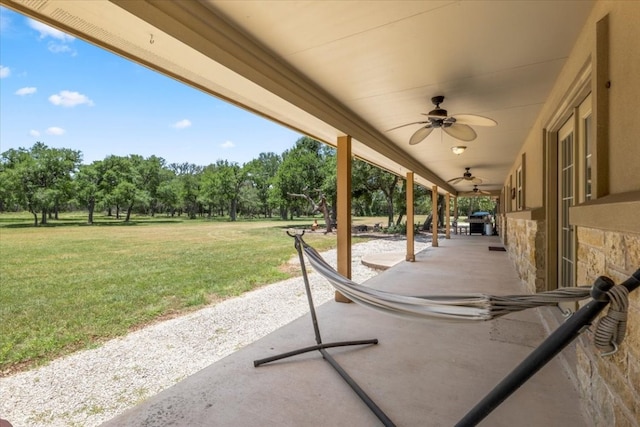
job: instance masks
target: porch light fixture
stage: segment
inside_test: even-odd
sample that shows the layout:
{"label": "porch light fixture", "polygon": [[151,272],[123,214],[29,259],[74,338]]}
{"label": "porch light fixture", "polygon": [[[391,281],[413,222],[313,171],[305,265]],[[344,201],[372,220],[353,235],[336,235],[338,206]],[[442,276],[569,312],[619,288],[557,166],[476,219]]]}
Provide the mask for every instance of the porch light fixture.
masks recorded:
{"label": "porch light fixture", "polygon": [[464,146],[454,146],[450,148],[454,154],[459,155],[463,153],[466,149],[468,147]]}

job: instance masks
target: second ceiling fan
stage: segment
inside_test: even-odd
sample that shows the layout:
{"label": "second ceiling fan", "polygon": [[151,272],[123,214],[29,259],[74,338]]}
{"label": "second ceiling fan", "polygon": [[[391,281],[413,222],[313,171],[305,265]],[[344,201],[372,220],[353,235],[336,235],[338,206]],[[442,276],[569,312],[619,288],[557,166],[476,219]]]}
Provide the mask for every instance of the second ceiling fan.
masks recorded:
{"label": "second ceiling fan", "polygon": [[447,110],[440,108],[440,104],[444,101],[444,96],[436,96],[431,98],[436,108],[427,113],[421,113],[427,116],[427,120],[409,123],[392,128],[387,131],[389,131],[412,125],[419,124],[424,125],[417,130],[410,138],[409,143],[411,146],[417,144],[426,138],[434,129],[439,128],[454,138],[464,141],[472,141],[478,136],[471,126],[496,126],[498,122],[489,118],[472,114],[459,114],[449,116]]}
{"label": "second ceiling fan", "polygon": [[451,185],[455,185],[463,181],[469,181],[475,184],[482,184],[483,180],[473,175],[470,171],[470,167],[465,167],[465,171],[462,176],[457,177],[449,180],[447,182],[453,184]]}

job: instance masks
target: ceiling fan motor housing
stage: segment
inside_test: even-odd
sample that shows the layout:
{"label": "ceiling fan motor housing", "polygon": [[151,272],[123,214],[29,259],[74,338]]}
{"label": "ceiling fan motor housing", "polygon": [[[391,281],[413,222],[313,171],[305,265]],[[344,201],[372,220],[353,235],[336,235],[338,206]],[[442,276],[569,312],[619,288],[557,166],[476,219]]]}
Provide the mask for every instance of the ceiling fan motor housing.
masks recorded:
{"label": "ceiling fan motor housing", "polygon": [[446,127],[451,126],[451,123],[447,120],[448,112],[447,110],[440,108],[439,104],[444,101],[444,96],[436,96],[431,98],[432,103],[437,107],[428,113],[432,128]]}
{"label": "ceiling fan motor housing", "polygon": [[439,104],[443,102],[445,97],[443,96],[435,96],[431,98],[432,103],[438,107],[439,107]]}

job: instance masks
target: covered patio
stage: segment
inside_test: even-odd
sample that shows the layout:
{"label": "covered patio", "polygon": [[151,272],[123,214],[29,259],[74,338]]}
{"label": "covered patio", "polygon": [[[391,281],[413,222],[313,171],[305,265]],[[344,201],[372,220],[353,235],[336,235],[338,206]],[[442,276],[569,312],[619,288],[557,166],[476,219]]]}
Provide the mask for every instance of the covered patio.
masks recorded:
{"label": "covered patio", "polygon": [[[379,344],[328,350],[397,426],[451,426],[457,422],[514,367],[546,337],[546,327],[554,327],[561,317],[558,308],[533,309],[487,322],[416,321],[385,315],[354,304],[342,304],[331,301],[316,309],[323,342],[379,338]],[[105,424],[109,426],[225,425],[232,426],[374,426],[382,424],[317,351],[254,368],[252,361],[315,344],[310,316],[306,315],[203,370]],[[436,248],[429,248],[417,254],[415,262],[401,262],[366,282],[368,286],[400,293],[427,294],[456,294],[474,292],[501,294],[526,293],[515,273],[506,252],[490,251],[488,246],[500,246],[499,238],[491,236],[453,236]],[[565,350],[486,418],[481,425],[494,426],[538,425],[553,426],[567,425],[576,426],[590,425],[583,417],[580,407],[579,394],[563,361],[572,350]]]}
{"label": "covered patio", "polygon": [[[500,294],[531,293],[593,283],[602,274],[620,283],[637,269],[640,256],[640,188],[637,174],[640,86],[637,80],[640,3],[600,0],[541,2],[468,1],[286,2],[96,0],[88,2],[57,0],[0,0],[1,4],[327,144],[337,149],[337,223],[351,224],[351,160],[357,157],[406,180],[407,259],[366,284],[396,292],[445,293],[481,291]],[[326,303],[318,311],[325,340],[379,338],[378,346],[331,350],[349,372],[398,425],[452,425],[544,338],[546,325],[558,324],[558,309],[534,310],[481,324],[410,321],[382,316],[351,304]],[[309,318],[302,318],[189,378],[106,425],[342,425],[371,426],[378,421],[316,352],[255,369],[253,360],[315,343]],[[638,335],[639,304],[637,296],[630,298],[629,337],[617,356],[605,359],[585,339],[564,353],[568,363],[554,360],[489,416],[484,425],[586,425],[582,417],[594,419],[594,424],[639,426]],[[477,190],[498,200],[497,223],[500,237],[456,235],[433,242],[433,249],[413,254],[413,191],[416,184],[445,197],[447,215],[458,196]],[[338,272],[350,278],[351,227],[337,229]],[[495,120],[497,127],[481,123],[455,135],[440,128],[471,115]],[[488,251],[488,246],[505,245],[507,252]],[[456,181],[470,167],[472,176]],[[435,208],[432,226],[438,228]]]}

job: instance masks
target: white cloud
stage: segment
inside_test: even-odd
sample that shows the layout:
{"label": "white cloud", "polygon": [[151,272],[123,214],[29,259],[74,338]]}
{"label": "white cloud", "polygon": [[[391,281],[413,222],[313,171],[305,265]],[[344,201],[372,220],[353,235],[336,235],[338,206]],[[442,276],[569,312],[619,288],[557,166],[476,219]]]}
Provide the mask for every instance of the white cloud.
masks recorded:
{"label": "white cloud", "polygon": [[46,133],[50,135],[54,135],[58,136],[62,135],[66,132],[64,129],[57,127],[49,127],[46,131]]}
{"label": "white cloud", "polygon": [[28,19],[28,23],[30,27],[38,32],[41,40],[43,39],[52,38],[48,43],[47,47],[49,51],[56,54],[61,53],[69,53],[73,56],[76,56],[76,51],[68,45],[75,40],[75,37],[58,30],[47,25],[31,19]]}
{"label": "white cloud", "polygon": [[48,45],[48,50],[53,53],[57,54],[58,53],[71,53],[73,57],[74,56],[76,55],[76,51],[69,46],[69,45],[53,42],[49,42]]}
{"label": "white cloud", "polygon": [[33,94],[37,92],[37,88],[35,87],[25,87],[20,89],[19,89],[14,93],[17,95],[23,96],[25,95],[29,95]]}
{"label": "white cloud", "polygon": [[224,143],[220,144],[220,147],[224,149],[226,149],[235,147],[235,144],[231,141],[225,141]]}
{"label": "white cloud", "polygon": [[41,135],[39,131],[35,130],[30,130],[29,133],[30,136],[38,138],[36,137],[39,137]]}
{"label": "white cloud", "polygon": [[60,94],[50,95],[49,100],[52,104],[65,107],[73,107],[77,105],[85,104],[90,106],[94,105],[93,101],[86,96],[77,92],[73,92],[64,90],[59,93]]}
{"label": "white cloud", "polygon": [[31,28],[39,32],[41,40],[42,39],[49,37],[59,40],[65,43],[75,40],[75,37],[74,37],[40,22],[28,18],[28,23]]}
{"label": "white cloud", "polygon": [[5,78],[9,76],[11,72],[9,67],[4,66],[0,65],[0,78]]}
{"label": "white cloud", "polygon": [[187,119],[184,119],[177,122],[172,125],[175,129],[182,129],[190,127],[192,125],[191,121]]}

